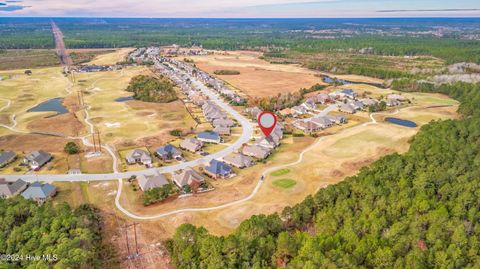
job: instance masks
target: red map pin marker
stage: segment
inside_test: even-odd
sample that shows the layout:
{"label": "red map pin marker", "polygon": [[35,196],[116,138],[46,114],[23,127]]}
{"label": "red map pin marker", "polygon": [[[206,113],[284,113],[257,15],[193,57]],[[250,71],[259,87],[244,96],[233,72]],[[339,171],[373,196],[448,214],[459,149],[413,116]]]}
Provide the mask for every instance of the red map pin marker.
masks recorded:
{"label": "red map pin marker", "polygon": [[275,114],[271,112],[265,112],[265,111],[260,113],[257,119],[258,120],[258,124],[261,130],[266,137],[270,135],[274,128],[275,128],[277,121]]}

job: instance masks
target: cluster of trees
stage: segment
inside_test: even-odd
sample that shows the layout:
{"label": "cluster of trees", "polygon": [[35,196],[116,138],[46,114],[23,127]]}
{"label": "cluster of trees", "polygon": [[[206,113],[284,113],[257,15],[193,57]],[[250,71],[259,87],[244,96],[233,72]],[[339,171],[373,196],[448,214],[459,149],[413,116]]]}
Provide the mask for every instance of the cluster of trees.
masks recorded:
{"label": "cluster of trees", "polygon": [[275,111],[280,110],[284,108],[288,108],[299,105],[303,102],[305,98],[304,99],[305,94],[322,90],[326,87],[324,85],[316,84],[309,88],[303,88],[296,92],[292,93],[291,92],[284,94],[278,93],[277,96],[272,96],[260,98],[256,98],[250,101],[250,106],[256,106],[260,107],[263,111]]}
{"label": "cluster of trees", "polygon": [[73,155],[79,153],[80,150],[78,146],[75,142],[71,141],[69,143],[68,141],[64,147],[64,151],[68,154]]}
{"label": "cluster of trees", "polygon": [[413,140],[409,151],[404,155],[395,154],[384,157],[367,168],[362,169],[357,176],[350,177],[339,183],[320,190],[297,205],[285,208],[281,214],[254,216],[244,222],[229,236],[212,236],[204,229],[187,224],[180,226],[168,245],[174,265],[180,268],[273,268],[279,267],[298,268],[354,268],[358,267],[375,268],[459,268],[474,267],[480,263],[480,187],[480,85],[458,83],[421,89],[425,91],[446,93],[462,102],[459,109],[463,116],[461,120],[436,121],[424,126]]}
{"label": "cluster of trees", "polygon": [[219,75],[239,75],[240,73],[239,71],[235,70],[216,70],[215,69],[214,74]]}
{"label": "cluster of trees", "polygon": [[[111,250],[102,245],[101,238],[101,220],[98,210],[89,205],[82,205],[74,209],[65,203],[54,206],[50,203],[46,203],[40,206],[31,201],[18,197],[10,199],[0,199],[0,254],[2,254],[2,268],[101,268],[106,264],[101,261],[108,262],[113,258]],[[37,259],[27,259],[27,255],[40,257]]]}
{"label": "cluster of trees", "polygon": [[172,184],[168,184],[161,187],[151,189],[143,192],[142,197],[143,204],[146,206],[149,205],[162,201],[169,197],[172,193],[173,189],[174,191]]}
{"label": "cluster of trees", "polygon": [[380,111],[384,111],[387,107],[387,106],[386,102],[382,100],[378,103],[374,105],[370,105],[368,108],[369,113],[379,112]]}
{"label": "cluster of trees", "polygon": [[150,102],[167,103],[178,99],[175,92],[173,83],[167,79],[163,78],[159,79],[151,76],[141,75],[132,78],[129,85],[126,90],[134,93],[134,98],[141,101]]}

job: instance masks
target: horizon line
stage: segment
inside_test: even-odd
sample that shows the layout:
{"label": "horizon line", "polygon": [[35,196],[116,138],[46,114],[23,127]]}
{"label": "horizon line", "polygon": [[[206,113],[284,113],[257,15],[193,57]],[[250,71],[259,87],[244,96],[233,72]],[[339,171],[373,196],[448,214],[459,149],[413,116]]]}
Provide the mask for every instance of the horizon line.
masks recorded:
{"label": "horizon line", "polygon": [[221,20],[232,19],[294,19],[419,19],[461,19],[480,19],[480,15],[474,16],[408,16],[388,17],[382,16],[376,17],[158,17],[138,16],[127,17],[121,16],[117,17],[109,16],[23,16],[0,16],[0,19],[9,18],[81,18],[104,19],[217,19]]}

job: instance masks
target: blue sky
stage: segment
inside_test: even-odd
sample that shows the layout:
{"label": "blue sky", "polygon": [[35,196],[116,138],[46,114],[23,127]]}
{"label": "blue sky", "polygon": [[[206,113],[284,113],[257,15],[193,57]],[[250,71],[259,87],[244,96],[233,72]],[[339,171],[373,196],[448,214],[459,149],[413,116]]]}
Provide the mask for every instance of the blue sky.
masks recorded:
{"label": "blue sky", "polygon": [[189,1],[185,0],[151,0],[147,1],[123,0],[73,0],[0,0],[0,16],[71,16],[104,17],[187,17],[220,18],[259,17],[263,18],[282,17],[318,17],[322,18],[333,17],[434,17],[438,16],[445,17],[480,17],[480,0],[340,0],[206,0]]}

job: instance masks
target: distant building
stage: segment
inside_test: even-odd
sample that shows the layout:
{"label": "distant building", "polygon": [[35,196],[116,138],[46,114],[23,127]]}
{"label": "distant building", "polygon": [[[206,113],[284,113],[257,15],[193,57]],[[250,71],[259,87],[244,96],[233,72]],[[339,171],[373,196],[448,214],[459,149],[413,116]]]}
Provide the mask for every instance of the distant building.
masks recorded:
{"label": "distant building", "polygon": [[232,170],[230,166],[224,162],[216,160],[211,160],[209,164],[205,167],[205,173],[215,179],[223,178],[227,178],[228,177],[232,174]]}
{"label": "distant building", "polygon": [[217,143],[217,144],[221,142],[221,138],[219,134],[215,132],[207,131],[206,132],[202,132],[197,135],[197,139],[204,142],[209,143]]}
{"label": "distant building", "polygon": [[14,182],[8,182],[4,179],[0,179],[0,198],[10,198],[19,194],[27,188],[27,183],[24,181],[20,179]]}
{"label": "distant building", "polygon": [[131,164],[136,164],[151,165],[152,163],[152,159],[150,155],[147,151],[140,149],[136,149],[127,153],[126,157],[125,157],[128,164],[133,165]]}
{"label": "distant building", "polygon": [[276,136],[268,135],[270,136],[263,136],[258,140],[254,143],[262,147],[273,149],[279,146],[280,144],[280,139]]}
{"label": "distant building", "polygon": [[182,157],[182,153],[181,150],[177,149],[177,148],[170,144],[166,144],[166,145],[159,148],[155,152],[157,156],[163,160],[169,160],[178,158]]}
{"label": "distant building", "polygon": [[328,128],[332,126],[334,122],[333,122],[327,117],[319,117],[317,118],[311,118],[311,122],[318,125],[320,128],[324,129]]}
{"label": "distant building", "polygon": [[38,150],[40,151],[34,151],[24,157],[23,163],[29,165],[32,170],[38,170],[52,159],[52,155],[42,150]]}
{"label": "distant building", "polygon": [[44,202],[55,195],[56,194],[56,190],[55,186],[52,185],[47,183],[45,184],[41,184],[40,182],[36,182],[32,184],[21,194],[25,199],[29,199],[35,201],[39,203],[43,203]]}
{"label": "distant building", "polygon": [[146,191],[154,188],[158,188],[169,184],[169,183],[165,176],[161,174],[157,174],[159,175],[141,175],[137,177],[138,183],[142,191]]}
{"label": "distant building", "polygon": [[255,107],[246,108],[245,112],[250,115],[250,117],[254,119],[255,120],[257,120],[258,115],[263,111],[259,108],[255,106]]}
{"label": "distant building", "polygon": [[0,153],[0,168],[5,166],[12,162],[16,159],[17,156],[15,152],[11,151],[3,151],[1,152]]}

